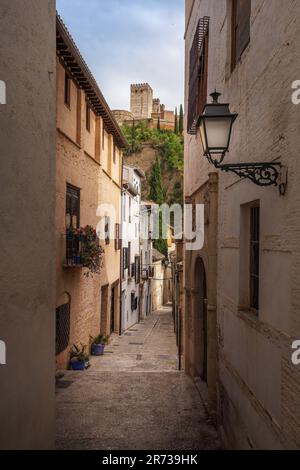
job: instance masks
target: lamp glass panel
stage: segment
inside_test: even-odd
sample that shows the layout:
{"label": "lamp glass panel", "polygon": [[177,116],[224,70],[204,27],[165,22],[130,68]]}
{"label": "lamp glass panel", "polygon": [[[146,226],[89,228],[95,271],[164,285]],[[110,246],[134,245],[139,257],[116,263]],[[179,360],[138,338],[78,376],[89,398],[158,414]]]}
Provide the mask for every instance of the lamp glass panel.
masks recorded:
{"label": "lamp glass panel", "polygon": [[207,140],[208,149],[209,149],[211,153],[217,153],[225,151],[228,149],[229,141],[230,134],[232,125],[232,121],[231,117],[217,118],[206,118],[205,121]]}
{"label": "lamp glass panel", "polygon": [[204,153],[207,153],[207,144],[205,134],[204,121],[202,120],[199,129],[200,131],[200,135],[203,147]]}

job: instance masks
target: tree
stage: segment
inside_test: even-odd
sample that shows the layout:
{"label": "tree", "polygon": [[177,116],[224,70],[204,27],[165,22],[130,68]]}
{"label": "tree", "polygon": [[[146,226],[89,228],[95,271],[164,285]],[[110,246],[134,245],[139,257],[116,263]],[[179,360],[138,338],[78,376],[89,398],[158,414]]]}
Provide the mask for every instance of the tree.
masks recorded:
{"label": "tree", "polygon": [[180,135],[182,135],[184,128],[184,118],[183,107],[181,103],[180,108],[179,125],[179,131]]}
{"label": "tree", "polygon": [[160,132],[161,130],[160,121],[160,117],[158,117],[157,126],[157,131]]}
{"label": "tree", "polygon": [[177,134],[178,134],[179,131],[178,126],[178,119],[177,106],[175,109],[175,120],[174,133]]}
{"label": "tree", "polygon": [[160,160],[157,157],[156,159],[152,166],[150,178],[150,192],[149,197],[150,195],[150,200],[158,204],[162,204],[164,202],[165,196],[165,192],[162,183],[162,176]]}
{"label": "tree", "polygon": [[[163,188],[162,179],[161,166],[160,161],[157,157],[152,166],[150,178],[150,199],[154,202],[160,205],[165,201],[166,193],[165,189]],[[156,249],[162,253],[167,256],[168,252],[168,247],[167,240],[162,238],[162,215],[160,212],[159,217],[159,225],[160,231],[159,238],[155,240],[153,244]]]}

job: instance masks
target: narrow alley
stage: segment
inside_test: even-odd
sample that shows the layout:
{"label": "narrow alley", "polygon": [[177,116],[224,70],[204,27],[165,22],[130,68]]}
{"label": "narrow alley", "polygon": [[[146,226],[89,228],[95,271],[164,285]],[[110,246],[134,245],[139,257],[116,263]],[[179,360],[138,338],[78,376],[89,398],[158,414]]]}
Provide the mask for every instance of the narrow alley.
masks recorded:
{"label": "narrow alley", "polygon": [[177,369],[177,354],[171,309],[165,307],[127,331],[123,336],[114,338],[102,357],[92,358],[90,369],[83,373],[67,371],[57,385],[57,396],[56,448],[72,450],[89,449],[107,450],[126,449],[184,450],[219,449],[219,444],[215,430],[210,423],[199,394],[191,379]]}

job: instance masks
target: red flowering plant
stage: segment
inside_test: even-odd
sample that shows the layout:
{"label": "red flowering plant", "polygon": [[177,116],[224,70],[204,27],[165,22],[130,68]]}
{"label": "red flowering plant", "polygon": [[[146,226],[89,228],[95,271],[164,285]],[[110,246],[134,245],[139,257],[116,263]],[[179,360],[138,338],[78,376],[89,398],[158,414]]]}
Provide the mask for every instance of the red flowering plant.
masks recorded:
{"label": "red flowering plant", "polygon": [[83,267],[87,268],[88,272],[85,274],[88,278],[90,274],[100,274],[103,263],[103,258],[104,252],[103,248],[99,244],[99,240],[97,236],[96,230],[91,226],[87,225],[86,227],[77,229],[77,235],[79,239],[80,244],[81,260]]}

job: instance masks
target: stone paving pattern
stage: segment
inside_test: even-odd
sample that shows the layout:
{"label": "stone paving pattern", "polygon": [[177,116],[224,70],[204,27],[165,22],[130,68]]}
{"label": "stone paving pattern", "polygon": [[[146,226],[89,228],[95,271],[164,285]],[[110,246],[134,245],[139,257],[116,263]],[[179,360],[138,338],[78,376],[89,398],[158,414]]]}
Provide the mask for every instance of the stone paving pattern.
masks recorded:
{"label": "stone paving pattern", "polygon": [[185,450],[219,449],[220,446],[215,429],[210,422],[200,396],[192,380],[182,372],[177,370],[178,362],[173,323],[170,308],[163,308],[129,330],[122,337],[116,336],[106,349],[105,356],[91,359],[91,368],[84,372],[67,372],[57,388],[57,415],[56,448],[76,450],[84,449],[113,450]]}

